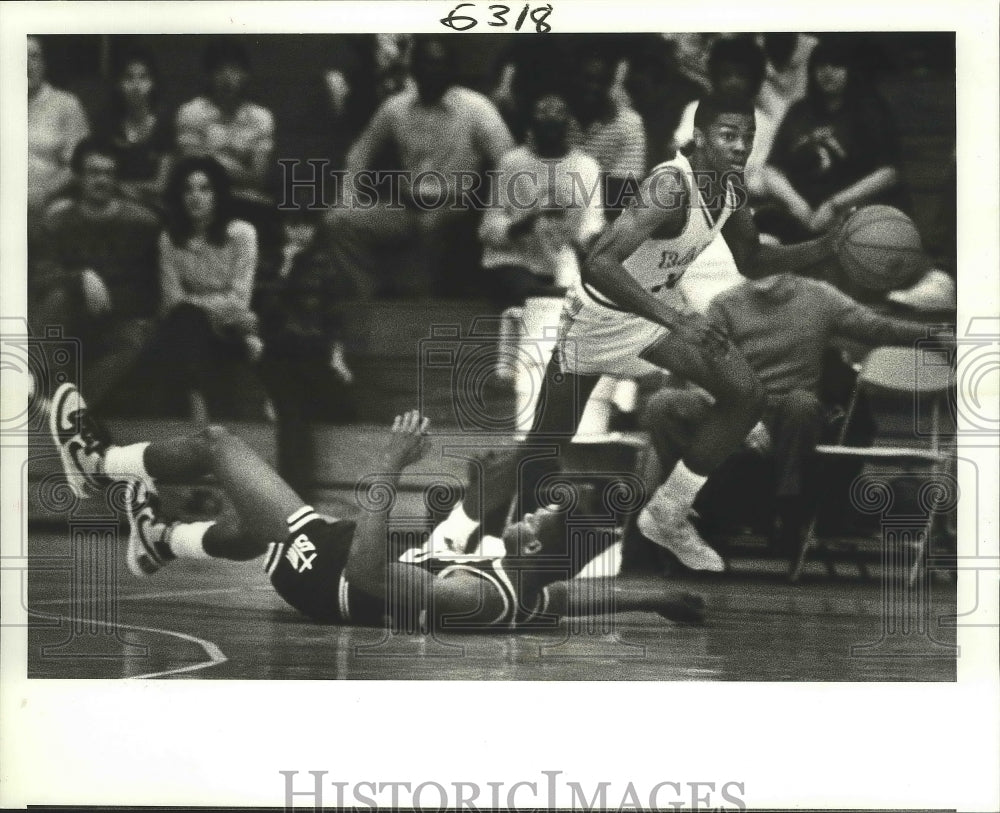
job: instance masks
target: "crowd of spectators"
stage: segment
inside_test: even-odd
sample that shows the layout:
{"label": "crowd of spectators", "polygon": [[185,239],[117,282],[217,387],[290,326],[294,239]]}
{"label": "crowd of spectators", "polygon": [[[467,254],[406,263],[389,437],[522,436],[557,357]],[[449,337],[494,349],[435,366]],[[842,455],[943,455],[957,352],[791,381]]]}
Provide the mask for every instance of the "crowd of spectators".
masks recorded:
{"label": "crowd of spectators", "polygon": [[[293,422],[312,420],[296,403],[341,403],[338,415],[349,416],[350,372],[340,313],[359,299],[485,299],[501,309],[538,294],[558,295],[578,269],[570,243],[594,234],[622,203],[629,183],[687,146],[695,103],[714,88],[755,99],[758,134],[747,177],[760,227],[777,240],[795,240],[822,231],[846,208],[874,201],[906,206],[899,167],[901,150],[890,113],[853,60],[851,39],[804,34],[516,37],[496,55],[487,88],[465,88],[455,37],[362,35],[348,58],[334,53],[316,72],[314,97],[303,78],[302,114],[311,124],[298,143],[347,174],[323,212],[303,211],[303,199],[285,200],[278,160],[298,122],[279,119],[254,96],[252,79],[261,69],[240,37],[206,38],[201,92],[175,109],[165,107],[162,73],[150,52],[127,46],[106,70],[108,106],[89,116],[79,98],[47,81],[45,48],[59,48],[57,41],[28,37],[28,179],[29,317],[35,331],[55,323],[86,340],[87,395],[95,403],[174,414],[248,418],[277,413]],[[398,170],[370,204],[355,181],[364,170]],[[497,204],[470,208],[455,180],[464,176],[487,180],[477,197]],[[128,404],[115,400],[127,380]]]}

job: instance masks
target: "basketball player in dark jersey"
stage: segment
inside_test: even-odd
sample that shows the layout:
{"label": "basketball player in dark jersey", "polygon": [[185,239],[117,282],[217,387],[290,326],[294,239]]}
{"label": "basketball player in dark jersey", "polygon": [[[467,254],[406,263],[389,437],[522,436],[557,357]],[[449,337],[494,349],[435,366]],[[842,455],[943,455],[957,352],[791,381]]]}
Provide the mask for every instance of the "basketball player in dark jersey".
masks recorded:
{"label": "basketball player in dark jersey", "polygon": [[[221,427],[209,426],[188,436],[120,446],[93,420],[79,391],[71,383],[58,387],[49,409],[50,430],[61,457],[68,486],[82,499],[110,487],[123,489],[130,529],[125,561],[135,577],[149,576],[178,558],[252,560],[266,553],[265,568],[275,589],[293,607],[318,622],[382,624],[386,617],[455,628],[516,628],[531,622],[553,621],[565,614],[588,615],[608,609],[652,611],[681,622],[700,622],[705,604],[699,595],[669,589],[662,580],[641,583],[608,579],[605,591],[579,597],[564,584],[580,567],[568,550],[563,511],[543,507],[503,531],[504,556],[443,556],[416,549],[389,563],[386,526],[389,505],[376,505],[362,512],[357,521],[322,516],[303,501],[248,445]],[[212,473],[233,504],[238,518],[193,522],[166,521],[160,514],[156,494],[157,481],[187,481]],[[413,411],[397,417],[376,470],[386,473],[379,485],[392,490],[404,469],[420,458],[426,448],[428,422]],[[471,518],[465,529],[470,534],[479,523]]]}

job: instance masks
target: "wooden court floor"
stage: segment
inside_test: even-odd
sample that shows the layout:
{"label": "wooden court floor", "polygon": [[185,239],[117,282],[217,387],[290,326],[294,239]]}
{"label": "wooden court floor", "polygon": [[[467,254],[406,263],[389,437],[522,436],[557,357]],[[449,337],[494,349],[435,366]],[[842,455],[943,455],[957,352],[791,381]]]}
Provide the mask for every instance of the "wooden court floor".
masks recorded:
{"label": "wooden court floor", "polygon": [[315,625],[287,606],[271,589],[258,563],[177,563],[145,580],[130,576],[120,555],[125,538],[106,540],[88,551],[73,549],[66,530],[50,526],[29,531],[27,569],[21,573],[21,599],[29,610],[28,675],[34,678],[564,680],[942,681],[955,680],[954,626],[956,596],[953,581],[934,578],[904,597],[886,589],[879,578],[847,573],[830,578],[822,568],[808,573],[798,585],[787,584],[781,572],[736,561],[733,573],[684,580],[708,598],[708,619],[702,627],[678,626],[653,615],[635,613],[564,623],[557,629],[519,634],[389,635],[380,630]]}

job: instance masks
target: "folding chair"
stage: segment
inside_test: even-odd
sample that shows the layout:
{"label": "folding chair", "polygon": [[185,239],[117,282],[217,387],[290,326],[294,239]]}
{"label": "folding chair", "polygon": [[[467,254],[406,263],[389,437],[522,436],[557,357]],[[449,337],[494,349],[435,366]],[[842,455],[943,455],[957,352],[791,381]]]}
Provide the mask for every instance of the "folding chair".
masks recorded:
{"label": "folding chair", "polygon": [[[838,460],[854,460],[864,465],[868,474],[917,475],[929,482],[941,482],[937,477],[952,463],[952,455],[941,447],[942,406],[954,384],[954,368],[952,358],[940,347],[882,347],[871,351],[863,363],[836,444],[816,446],[820,466]],[[883,424],[891,424],[892,417],[904,422],[896,427],[908,429],[907,443],[900,445],[849,446],[845,443],[863,393],[874,397],[902,399],[907,407],[896,413],[880,414]],[[798,581],[810,551],[824,549],[828,552],[832,546],[846,546],[860,553],[858,536],[836,535],[820,538],[814,514],[791,572],[790,581]],[[941,501],[932,498],[925,507],[926,513],[922,529],[911,543],[913,562],[909,569],[909,584],[913,583],[924,560],[928,541]],[[864,572],[863,562],[859,559],[859,565]]]}

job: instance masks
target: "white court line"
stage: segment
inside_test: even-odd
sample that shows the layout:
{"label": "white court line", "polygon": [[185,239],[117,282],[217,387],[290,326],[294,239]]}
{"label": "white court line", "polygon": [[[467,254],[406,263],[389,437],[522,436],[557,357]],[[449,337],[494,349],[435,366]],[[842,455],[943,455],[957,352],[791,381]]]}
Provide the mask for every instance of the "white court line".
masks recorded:
{"label": "white court line", "polygon": [[[151,633],[159,633],[195,643],[203,649],[210,660],[198,663],[152,673],[148,673],[125,678],[136,680],[160,677],[205,669],[226,662],[228,659],[219,647],[213,642],[177,631],[134,625],[121,622],[109,622],[87,619],[80,619],[76,617],[54,616],[48,613],[41,613],[29,608],[27,613],[49,617],[66,618],[70,621],[82,620],[86,623],[113,629],[119,628]],[[71,600],[62,599],[65,604]],[[49,600],[48,604],[57,603]]]}
{"label": "white court line", "polygon": [[[209,588],[158,592],[160,593],[143,593],[117,596],[117,601],[128,601],[161,599],[185,596],[206,595],[239,592],[249,589],[244,587],[229,587],[227,588]],[[30,603],[34,606],[45,606],[71,602],[73,599],[61,598],[35,601]]]}

